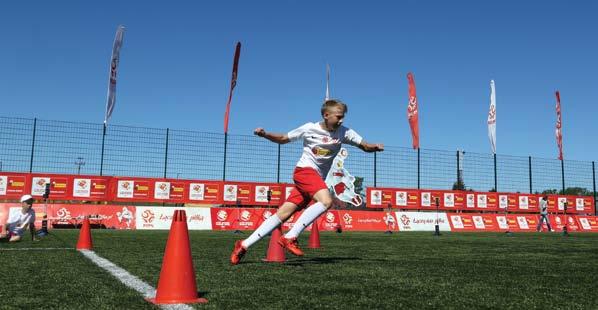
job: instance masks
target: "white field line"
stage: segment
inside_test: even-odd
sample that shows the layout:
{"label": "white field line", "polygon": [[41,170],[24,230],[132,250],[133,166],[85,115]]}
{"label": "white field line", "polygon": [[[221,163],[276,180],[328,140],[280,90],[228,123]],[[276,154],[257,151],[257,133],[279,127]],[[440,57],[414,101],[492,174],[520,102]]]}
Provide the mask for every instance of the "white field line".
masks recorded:
{"label": "white field line", "polygon": [[[107,271],[125,285],[130,288],[142,294],[144,298],[153,298],[156,294],[156,289],[135,276],[129,273],[125,270],[117,266],[108,260],[97,255],[94,251],[86,250],[79,250],[83,255],[101,268]],[[158,305],[163,309],[194,309],[186,304],[173,304],[171,305]]]}
{"label": "white field line", "polygon": [[56,250],[74,250],[74,248],[0,248],[0,251],[37,251]]}

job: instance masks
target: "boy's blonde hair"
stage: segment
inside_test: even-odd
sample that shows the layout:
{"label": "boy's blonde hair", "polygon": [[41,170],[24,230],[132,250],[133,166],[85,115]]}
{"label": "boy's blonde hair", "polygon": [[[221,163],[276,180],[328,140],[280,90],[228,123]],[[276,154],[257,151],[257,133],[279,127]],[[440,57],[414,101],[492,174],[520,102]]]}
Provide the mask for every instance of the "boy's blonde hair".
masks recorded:
{"label": "boy's blonde hair", "polygon": [[330,108],[339,106],[342,107],[345,114],[348,113],[348,107],[345,103],[340,100],[336,99],[327,99],[329,100],[325,100],[321,108],[321,115],[324,116],[325,112]]}

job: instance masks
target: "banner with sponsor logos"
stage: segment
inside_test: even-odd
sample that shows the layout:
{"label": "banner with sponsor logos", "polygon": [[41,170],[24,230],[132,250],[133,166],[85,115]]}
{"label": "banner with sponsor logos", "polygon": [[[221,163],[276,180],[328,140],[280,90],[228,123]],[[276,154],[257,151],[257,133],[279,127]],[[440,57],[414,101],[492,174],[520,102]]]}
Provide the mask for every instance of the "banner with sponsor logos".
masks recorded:
{"label": "banner with sponsor logos", "polygon": [[210,212],[210,208],[196,208],[174,207],[136,207],[136,229],[162,230],[166,230],[170,229],[173,214],[175,210],[186,210],[187,224],[189,230],[212,230],[212,222]]}
{"label": "banner with sponsor logos", "polygon": [[[533,194],[507,193],[436,190],[425,190],[390,188],[367,188],[367,208],[394,208],[402,210],[435,210],[438,203],[438,209],[443,211],[460,210],[492,212],[533,213],[539,213],[539,201],[543,195]],[[563,213],[565,204],[567,205],[567,214],[594,214],[595,208],[593,198],[589,196],[576,196],[548,195],[548,212],[553,213]]]}
{"label": "banner with sponsor logos", "polygon": [[439,227],[441,231],[450,231],[450,227],[447,215],[446,213],[434,212],[396,212],[396,217],[398,221],[398,231],[435,231],[435,226],[438,222]]}

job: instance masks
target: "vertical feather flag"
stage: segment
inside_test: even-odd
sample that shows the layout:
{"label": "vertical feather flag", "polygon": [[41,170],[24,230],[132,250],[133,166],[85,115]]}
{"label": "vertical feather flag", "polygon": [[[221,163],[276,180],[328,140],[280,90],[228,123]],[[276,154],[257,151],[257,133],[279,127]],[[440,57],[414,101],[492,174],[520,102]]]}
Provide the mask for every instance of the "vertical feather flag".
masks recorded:
{"label": "vertical feather flag", "polygon": [[561,110],[560,95],[559,91],[556,91],[556,111],[557,115],[556,128],[556,139],[559,150],[559,154],[558,158],[559,160],[563,160],[563,156],[562,137],[562,119]]}
{"label": "vertical feather flag", "polygon": [[491,90],[489,111],[487,120],[488,130],[488,134],[493,154],[496,154],[496,106],[495,85],[494,80],[491,80],[490,83]]}
{"label": "vertical feather flag", "polygon": [[325,100],[329,100],[330,98],[329,86],[330,74],[330,68],[328,64],[326,66],[327,71],[326,82],[326,89]]}
{"label": "vertical feather flag", "polygon": [[232,74],[230,91],[229,96],[226,107],[224,119],[224,131],[225,135],[228,131],[228,128],[230,108],[231,103],[232,99],[233,91],[236,85],[238,70],[239,56],[240,58],[241,43],[237,42],[234,56],[234,60]]}
{"label": "vertical feather flag", "polygon": [[119,57],[121,46],[122,48],[125,27],[121,25],[117,28],[115,39],[113,44],[113,48],[110,66],[109,84],[108,91],[106,108],[104,124],[106,125],[111,116],[115,106],[116,97],[116,93],[117,71],[120,55]]}
{"label": "vertical feather flag", "polygon": [[407,75],[409,86],[409,101],[407,109],[407,114],[412,136],[412,144],[414,149],[419,149],[419,133],[418,110],[418,104],[417,100],[415,83],[413,74],[410,71]]}

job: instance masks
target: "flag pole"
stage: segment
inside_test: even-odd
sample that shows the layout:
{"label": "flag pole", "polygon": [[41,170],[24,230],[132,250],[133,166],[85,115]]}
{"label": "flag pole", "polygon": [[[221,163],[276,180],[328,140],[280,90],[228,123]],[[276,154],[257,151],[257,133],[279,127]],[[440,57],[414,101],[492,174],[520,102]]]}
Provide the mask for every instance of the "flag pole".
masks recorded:
{"label": "flag pole", "polygon": [[227,180],[226,179],[226,167],[227,155],[228,133],[228,127],[230,110],[231,100],[232,102],[233,91],[236,85],[238,70],[239,56],[240,58],[241,43],[237,42],[235,50],[232,73],[231,84],[229,95],[226,107],[224,121],[224,148],[223,177],[223,181]]}

